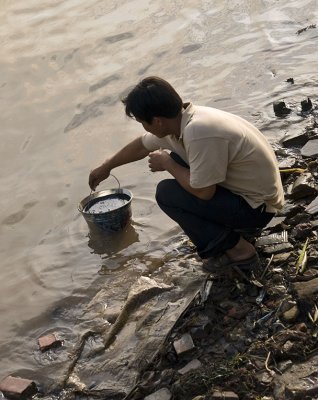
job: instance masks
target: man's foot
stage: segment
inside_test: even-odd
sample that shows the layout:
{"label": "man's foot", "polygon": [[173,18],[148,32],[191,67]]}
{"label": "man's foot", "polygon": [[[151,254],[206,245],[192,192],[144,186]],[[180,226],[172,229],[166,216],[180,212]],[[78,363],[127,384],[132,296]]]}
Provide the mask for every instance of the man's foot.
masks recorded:
{"label": "man's foot", "polygon": [[231,267],[236,266],[244,270],[252,270],[258,268],[260,265],[260,261],[257,253],[255,248],[252,244],[241,237],[238,243],[232,248],[228,250],[221,256],[217,258],[211,258],[203,260],[203,269],[210,272],[214,272],[223,270]]}
{"label": "man's foot", "polygon": [[256,252],[254,255],[248,258],[243,260],[235,261],[229,258],[227,254],[223,254],[223,255],[217,258],[211,258],[203,260],[202,268],[208,272],[218,272],[223,271],[232,267],[236,266],[243,270],[252,270],[257,269],[260,265],[260,261],[259,257]]}

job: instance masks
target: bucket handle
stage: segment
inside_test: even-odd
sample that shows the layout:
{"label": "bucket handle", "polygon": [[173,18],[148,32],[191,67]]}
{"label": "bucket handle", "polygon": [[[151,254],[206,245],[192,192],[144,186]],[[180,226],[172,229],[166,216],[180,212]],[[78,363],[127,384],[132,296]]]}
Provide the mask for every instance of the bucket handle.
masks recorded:
{"label": "bucket handle", "polygon": [[[118,179],[115,175],[111,174],[108,175],[111,176],[117,181],[118,185],[118,190],[120,190],[120,183]],[[93,193],[93,190],[91,190],[90,195]]]}

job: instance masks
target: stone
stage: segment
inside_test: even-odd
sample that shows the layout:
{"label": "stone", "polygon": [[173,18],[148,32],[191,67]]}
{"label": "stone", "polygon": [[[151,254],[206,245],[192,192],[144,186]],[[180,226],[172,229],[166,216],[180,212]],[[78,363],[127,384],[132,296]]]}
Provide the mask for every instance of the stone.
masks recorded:
{"label": "stone", "polygon": [[31,396],[35,394],[38,390],[36,385],[34,381],[26,379],[19,377],[8,376],[2,380],[0,384],[0,390],[4,395],[8,397],[23,398]]}
{"label": "stone", "polygon": [[38,341],[38,342],[40,349],[42,352],[47,350],[53,347],[56,347],[61,346],[62,342],[58,337],[59,336],[55,333],[51,333],[51,334],[46,335],[39,338]]}
{"label": "stone", "polygon": [[[277,264],[279,265],[286,261],[287,261],[291,254],[292,253],[281,253],[279,254],[275,254],[273,258],[272,262],[275,266]],[[278,271],[273,271],[276,272]],[[280,270],[279,272],[281,272]]]}
{"label": "stone", "polygon": [[303,133],[287,133],[280,141],[283,146],[287,147],[304,146],[308,141],[309,140],[307,135]]}
{"label": "stone", "polygon": [[292,84],[294,84],[294,78],[290,77],[292,78],[289,78],[285,81]]}
{"label": "stone", "polygon": [[312,103],[310,98],[308,96],[308,98],[302,101],[301,100],[301,104],[302,112],[304,112],[308,111],[312,109]]}
{"label": "stone", "polygon": [[283,321],[290,323],[295,321],[298,317],[300,312],[298,306],[296,305],[289,309],[289,310],[284,312],[281,317]]}
{"label": "stone", "polygon": [[291,190],[290,197],[295,200],[296,200],[307,197],[313,195],[317,193],[317,185],[311,173],[303,173],[296,179],[293,185]]}
{"label": "stone", "polygon": [[318,296],[318,278],[315,278],[311,280],[306,282],[296,282],[292,284],[293,289],[297,292],[298,298],[302,300],[309,300],[314,301],[316,296],[317,294]]}
{"label": "stone", "polygon": [[170,391],[166,388],[163,388],[145,397],[144,400],[170,400],[172,397],[172,395]]}
{"label": "stone", "polygon": [[189,333],[182,335],[182,337],[178,340],[174,341],[173,345],[178,356],[179,355],[190,351],[195,348],[191,335]]}
{"label": "stone", "polygon": [[[281,313],[285,313],[286,312],[296,305],[296,302],[292,300],[291,299],[290,295],[289,297],[281,301],[280,309]],[[284,290],[286,290],[285,288]]]}
{"label": "stone", "polygon": [[311,139],[313,140],[309,140],[302,148],[301,151],[301,155],[304,157],[314,157],[318,155],[318,139]]}
{"label": "stone", "polygon": [[291,111],[291,109],[286,107],[286,105],[284,101],[278,101],[273,103],[273,109],[276,116],[284,116],[288,115]]}
{"label": "stone", "polygon": [[306,207],[305,211],[312,215],[318,213],[318,197],[317,197]]}
{"label": "stone", "polygon": [[279,161],[278,165],[279,169],[287,169],[291,168],[295,165],[296,161],[296,158],[294,157],[288,156],[290,157],[285,157],[283,160]]}
{"label": "stone", "polygon": [[271,246],[267,246],[263,248],[262,249],[263,253],[268,254],[275,254],[285,252],[289,250],[293,250],[293,248],[292,244],[288,242],[288,243],[275,244]]}
{"label": "stone", "polygon": [[192,370],[194,370],[199,368],[203,365],[202,364],[198,359],[195,359],[191,361],[182,368],[177,371],[182,375],[183,375]]}
{"label": "stone", "polygon": [[239,398],[237,394],[231,391],[215,391],[212,395],[211,400],[239,400]]}

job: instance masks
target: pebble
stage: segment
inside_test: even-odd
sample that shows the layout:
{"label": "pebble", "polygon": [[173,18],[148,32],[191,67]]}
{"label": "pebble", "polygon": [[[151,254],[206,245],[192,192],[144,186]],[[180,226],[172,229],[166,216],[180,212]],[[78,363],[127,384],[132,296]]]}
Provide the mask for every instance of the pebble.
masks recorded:
{"label": "pebble", "polygon": [[282,314],[281,318],[286,322],[288,322],[290,323],[295,321],[298,317],[300,312],[298,307],[295,305],[290,309]]}

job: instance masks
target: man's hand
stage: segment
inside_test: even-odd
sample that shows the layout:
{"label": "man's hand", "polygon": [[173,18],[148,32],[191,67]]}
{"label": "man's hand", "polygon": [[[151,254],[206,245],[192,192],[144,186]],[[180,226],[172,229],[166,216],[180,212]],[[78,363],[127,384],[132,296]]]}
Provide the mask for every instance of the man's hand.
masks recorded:
{"label": "man's hand", "polygon": [[103,163],[102,165],[96,168],[90,172],[89,179],[89,185],[91,189],[95,191],[96,188],[99,184],[101,182],[109,177],[111,169],[108,167],[107,163]]}
{"label": "man's hand", "polygon": [[164,171],[167,170],[167,166],[171,161],[171,157],[166,151],[158,150],[157,151],[149,153],[149,162],[148,160],[149,167],[152,172],[160,171]]}

